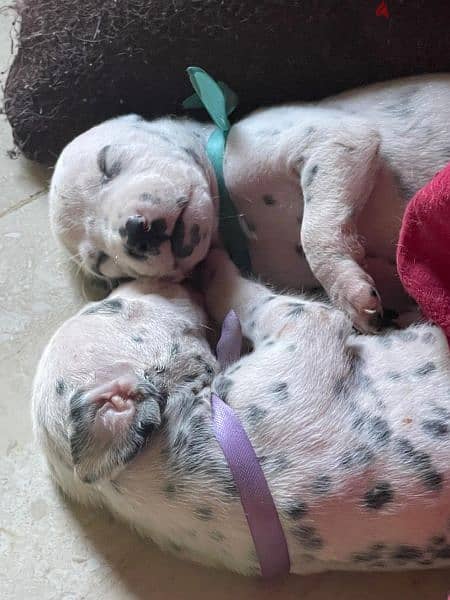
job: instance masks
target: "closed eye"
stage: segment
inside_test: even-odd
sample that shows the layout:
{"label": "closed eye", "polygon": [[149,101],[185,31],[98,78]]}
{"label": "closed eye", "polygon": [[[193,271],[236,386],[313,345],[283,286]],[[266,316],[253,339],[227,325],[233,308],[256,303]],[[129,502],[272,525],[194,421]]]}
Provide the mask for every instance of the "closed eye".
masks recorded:
{"label": "closed eye", "polygon": [[121,168],[121,164],[118,158],[113,156],[114,149],[110,145],[105,145],[100,151],[97,158],[97,161],[99,169],[104,176],[107,181],[117,176],[120,172]]}
{"label": "closed eye", "polygon": [[101,277],[105,277],[101,271],[102,266],[106,261],[110,259],[110,258],[107,254],[102,251],[100,251],[97,258],[95,265],[93,266],[93,270],[97,275]]}

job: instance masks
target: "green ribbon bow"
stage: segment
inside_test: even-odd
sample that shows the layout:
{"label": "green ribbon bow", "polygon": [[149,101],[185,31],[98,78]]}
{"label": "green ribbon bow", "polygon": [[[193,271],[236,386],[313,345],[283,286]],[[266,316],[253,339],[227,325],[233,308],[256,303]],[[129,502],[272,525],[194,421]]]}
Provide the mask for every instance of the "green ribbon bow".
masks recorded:
{"label": "green ribbon bow", "polygon": [[231,126],[228,117],[236,108],[238,101],[237,95],[223,82],[217,82],[207,73],[199,67],[188,67],[187,72],[195,93],[183,102],[183,107],[187,109],[205,108],[215,124],[216,128],[207,141],[206,152],[213,166],[217,180],[220,199],[219,224],[219,230],[224,244],[231,258],[243,274],[251,274],[251,263],[245,235],[239,223],[239,216],[227,189],[224,178],[223,165],[226,143],[229,132]]}

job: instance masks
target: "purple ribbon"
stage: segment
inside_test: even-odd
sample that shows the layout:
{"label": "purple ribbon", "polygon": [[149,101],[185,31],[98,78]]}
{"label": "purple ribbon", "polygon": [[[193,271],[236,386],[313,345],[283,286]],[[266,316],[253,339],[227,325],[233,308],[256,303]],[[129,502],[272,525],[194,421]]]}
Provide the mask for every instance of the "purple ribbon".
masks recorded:
{"label": "purple ribbon", "polygon": [[[222,449],[240,496],[244,511],[254,543],[263,578],[289,574],[290,569],[290,560],[286,540],[272,496],[258,459],[251,443],[239,419],[232,409],[213,392],[211,399],[213,428],[217,439]],[[217,345],[217,355],[222,368],[227,366],[239,358],[241,349],[242,337],[240,322],[234,311],[230,311],[223,322],[221,337]]]}

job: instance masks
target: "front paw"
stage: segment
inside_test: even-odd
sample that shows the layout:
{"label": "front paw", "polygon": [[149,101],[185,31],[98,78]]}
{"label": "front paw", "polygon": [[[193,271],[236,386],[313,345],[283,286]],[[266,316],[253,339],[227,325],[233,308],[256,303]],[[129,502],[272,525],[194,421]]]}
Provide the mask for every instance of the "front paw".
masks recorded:
{"label": "front paw", "polygon": [[379,331],[383,324],[383,311],[382,302],[373,280],[368,274],[364,273],[357,277],[351,276],[341,275],[330,288],[330,297],[334,304],[346,312],[352,320],[354,327],[363,333],[375,333]]}

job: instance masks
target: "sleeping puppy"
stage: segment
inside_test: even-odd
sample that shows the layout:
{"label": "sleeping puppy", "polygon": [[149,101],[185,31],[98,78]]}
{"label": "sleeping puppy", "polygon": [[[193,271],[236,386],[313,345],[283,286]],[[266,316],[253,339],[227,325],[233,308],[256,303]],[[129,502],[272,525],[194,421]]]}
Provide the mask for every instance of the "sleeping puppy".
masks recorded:
{"label": "sleeping puppy", "polygon": [[[395,268],[395,248],[406,201],[450,160],[450,75],[432,75],[394,81],[352,91],[314,104],[301,104],[260,110],[233,126],[228,138],[224,167],[225,179],[247,237],[254,272],[274,284],[284,287],[309,289],[322,285],[334,304],[344,310],[361,331],[372,331],[378,328],[383,309],[378,290],[385,306],[402,312],[408,303]],[[135,115],[110,120],[81,135],[66,147],[57,162],[50,191],[50,213],[53,230],[85,269],[107,278],[149,276],[180,281],[204,258],[218,234],[218,195],[216,177],[204,148],[213,128],[187,119],[160,119],[149,123]]]}
{"label": "sleeping puppy", "polygon": [[219,322],[231,307],[238,313],[245,335],[253,342],[254,350],[220,373],[205,338],[207,320],[195,297],[179,284],[139,280],[121,286],[105,301],[90,304],[57,331],[42,356],[33,386],[33,423],[55,479],[68,495],[84,503],[103,506],[164,548],[189,559],[250,574],[259,572],[252,541],[232,477],[212,430],[210,399],[212,389],[235,410],[251,440],[271,490],[288,543],[293,574],[333,569],[406,569],[450,565],[450,355],[443,333],[429,324],[375,336],[355,335],[349,319],[339,310],[308,298],[274,294],[266,287],[241,278],[223,252],[213,250],[204,269],[207,308]]}

